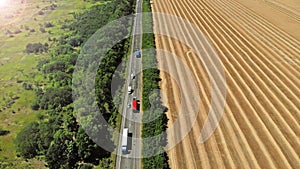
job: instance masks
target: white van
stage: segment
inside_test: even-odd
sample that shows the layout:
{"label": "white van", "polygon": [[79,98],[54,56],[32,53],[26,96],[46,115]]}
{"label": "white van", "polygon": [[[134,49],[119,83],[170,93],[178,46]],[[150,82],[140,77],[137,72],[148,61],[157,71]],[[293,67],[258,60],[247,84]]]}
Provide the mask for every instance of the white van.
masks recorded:
{"label": "white van", "polygon": [[132,90],[131,86],[128,86],[128,93],[131,94]]}

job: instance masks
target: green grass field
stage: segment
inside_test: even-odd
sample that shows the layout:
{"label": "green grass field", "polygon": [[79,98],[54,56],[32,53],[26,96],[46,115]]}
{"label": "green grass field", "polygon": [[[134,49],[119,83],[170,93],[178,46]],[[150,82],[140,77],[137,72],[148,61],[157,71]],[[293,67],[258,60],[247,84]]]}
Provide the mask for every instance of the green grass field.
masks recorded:
{"label": "green grass field", "polygon": [[[60,25],[67,19],[72,19],[72,12],[79,12],[88,7],[92,5],[91,4],[82,0],[55,0],[57,1],[47,0],[43,1],[39,0],[27,0],[25,4],[18,5],[22,7],[15,8],[11,6],[5,9],[4,8],[0,9],[0,128],[10,131],[10,133],[4,136],[0,136],[0,169],[5,165],[3,164],[12,162],[19,168],[28,168],[29,166],[23,163],[29,163],[34,168],[40,168],[42,165],[38,162],[34,160],[26,162],[22,159],[17,157],[16,150],[14,143],[14,139],[19,131],[30,122],[37,120],[37,115],[44,113],[41,111],[35,111],[31,110],[30,106],[35,100],[35,94],[33,90],[26,90],[22,87],[24,82],[34,85],[38,83],[41,84],[46,83],[46,81],[36,68],[38,61],[49,56],[46,54],[39,54],[37,55],[25,53],[26,45],[29,43],[39,42],[52,44],[48,42],[48,38],[58,37],[64,33]],[[45,7],[49,7],[53,3],[57,4],[57,8],[54,10],[42,10],[46,13],[42,15],[37,14]],[[46,32],[42,33],[40,30],[40,25],[44,26],[45,22],[50,22],[55,26],[50,28],[45,28]],[[13,32],[19,29],[21,32],[17,34],[7,34],[8,31]],[[30,32],[31,28],[35,30],[35,32]],[[23,11],[18,13],[23,6]],[[13,16],[13,18],[7,18],[7,16]],[[14,0],[19,3],[20,1]]]}

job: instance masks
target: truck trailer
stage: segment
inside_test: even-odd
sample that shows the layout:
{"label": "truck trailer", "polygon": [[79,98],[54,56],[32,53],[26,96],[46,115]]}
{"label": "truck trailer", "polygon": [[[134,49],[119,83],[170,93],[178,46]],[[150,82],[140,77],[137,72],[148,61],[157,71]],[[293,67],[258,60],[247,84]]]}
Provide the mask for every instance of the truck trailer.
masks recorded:
{"label": "truck trailer", "polygon": [[123,131],[123,133],[122,138],[123,136],[122,141],[122,153],[125,154],[128,152],[127,146],[128,134],[128,128],[124,128]]}

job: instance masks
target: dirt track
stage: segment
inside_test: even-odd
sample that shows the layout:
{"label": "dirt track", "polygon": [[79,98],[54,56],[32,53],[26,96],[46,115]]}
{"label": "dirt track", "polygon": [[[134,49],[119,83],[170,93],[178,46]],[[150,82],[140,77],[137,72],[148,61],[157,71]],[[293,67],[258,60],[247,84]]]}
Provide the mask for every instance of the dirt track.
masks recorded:
{"label": "dirt track", "polygon": [[[250,11],[245,0],[208,1],[194,0],[153,0],[153,11],[157,12],[173,14],[196,24],[212,43],[217,51],[225,70],[227,87],[227,93],[225,111],[219,126],[210,139],[203,144],[198,143],[200,132],[206,118],[210,104],[211,92],[210,82],[206,71],[199,58],[188,47],[173,39],[164,36],[156,35],[156,47],[175,54],[188,64],[189,68],[193,71],[198,84],[201,101],[196,123],[182,142],[168,152],[170,166],[174,169],[211,168],[215,169],[224,168],[261,168],[296,169],[300,168],[300,56],[299,9],[291,7],[300,7],[300,2],[293,0],[286,1],[287,4],[274,0],[262,1],[267,6],[271,6],[270,14],[258,13],[261,9],[252,5]],[[169,109],[168,114],[170,126],[177,118],[177,111],[180,107],[180,99],[189,99],[189,96],[181,96],[177,84],[167,74],[162,73],[162,90],[168,95],[163,99]],[[189,86],[185,80],[186,71],[178,69],[178,63],[171,57],[161,57],[158,52],[159,64],[164,65],[181,79],[185,85]],[[283,20],[289,28],[283,29],[270,19],[273,10],[278,10],[277,20]],[[163,25],[169,21],[162,17],[154,18],[154,30],[166,29]],[[187,119],[181,123],[182,130],[168,136],[169,142],[184,132],[185,126],[193,120]],[[175,31],[184,31],[186,27],[174,27]],[[288,17],[288,22],[284,19]]]}

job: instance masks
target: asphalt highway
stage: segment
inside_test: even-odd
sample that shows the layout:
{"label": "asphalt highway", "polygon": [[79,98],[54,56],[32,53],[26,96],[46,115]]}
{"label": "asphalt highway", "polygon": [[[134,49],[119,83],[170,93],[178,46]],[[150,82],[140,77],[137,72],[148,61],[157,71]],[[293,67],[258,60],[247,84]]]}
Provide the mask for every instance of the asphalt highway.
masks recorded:
{"label": "asphalt highway", "polygon": [[[135,96],[139,101],[141,97],[141,85],[142,79],[141,75],[142,65],[142,57],[136,58],[135,53],[136,49],[141,50],[142,46],[142,38],[141,34],[142,30],[142,15],[140,14],[142,11],[142,0],[137,0],[136,5],[136,12],[133,27],[131,51],[126,82],[126,93],[123,104],[123,114],[121,128],[121,134],[124,128],[129,128],[128,147],[128,153],[122,155],[121,149],[121,145],[123,137],[120,137],[118,142],[119,144],[117,148],[118,153],[116,165],[116,169],[140,169],[141,167],[141,150],[141,116],[142,112],[133,112],[131,107],[129,108],[127,107],[132,101]],[[132,93],[130,94],[127,93],[128,86],[132,86]],[[132,78],[131,74],[135,74],[135,78]]]}

